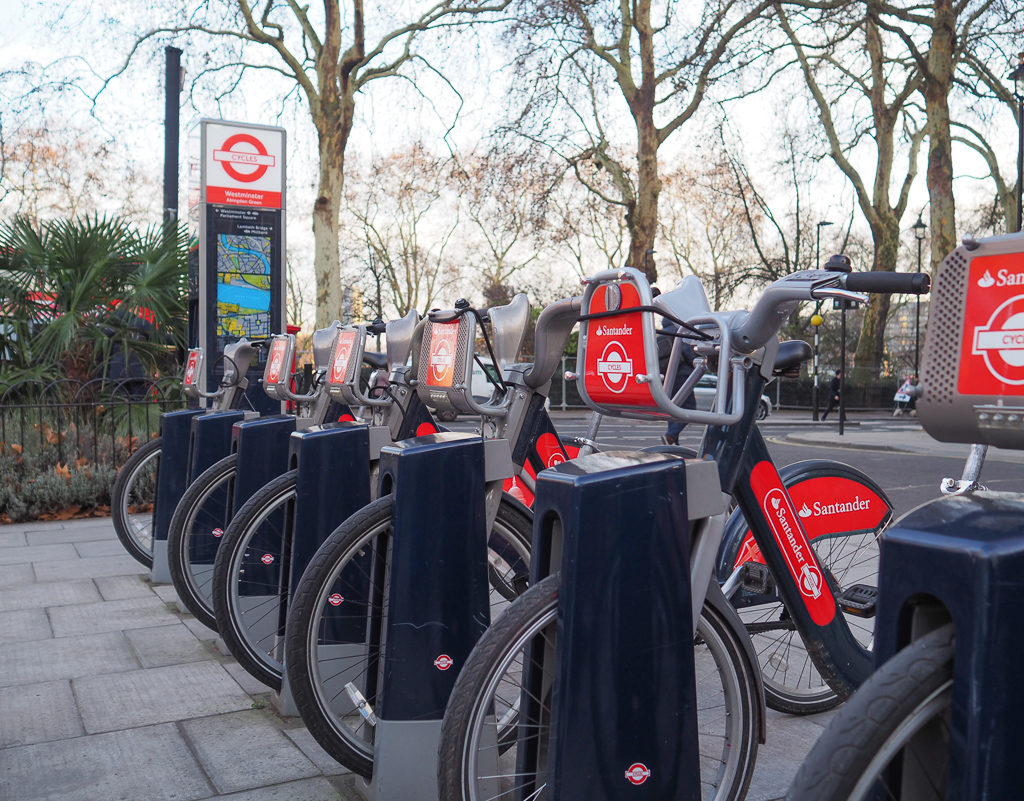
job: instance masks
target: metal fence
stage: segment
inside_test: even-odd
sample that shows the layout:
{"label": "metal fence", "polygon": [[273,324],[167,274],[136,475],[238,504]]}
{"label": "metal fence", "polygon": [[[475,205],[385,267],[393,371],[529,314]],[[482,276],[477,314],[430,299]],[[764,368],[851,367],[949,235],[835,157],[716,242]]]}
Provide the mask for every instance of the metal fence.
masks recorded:
{"label": "metal fence", "polygon": [[48,383],[34,380],[25,380],[9,385],[0,384],[0,453],[36,458],[65,465],[95,465],[118,469],[137,447],[159,432],[161,412],[186,407],[186,401],[180,393],[180,378],[172,380],[133,379],[117,382],[96,379],[84,382],[66,379]]}

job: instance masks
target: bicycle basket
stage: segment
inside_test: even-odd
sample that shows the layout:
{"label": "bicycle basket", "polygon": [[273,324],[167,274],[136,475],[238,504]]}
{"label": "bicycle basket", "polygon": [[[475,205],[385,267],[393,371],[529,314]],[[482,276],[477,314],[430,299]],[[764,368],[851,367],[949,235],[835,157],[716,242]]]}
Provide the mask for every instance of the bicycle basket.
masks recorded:
{"label": "bicycle basket", "polygon": [[475,413],[469,398],[473,353],[476,331],[476,322],[473,314],[463,314],[450,321],[442,321],[428,317],[425,323],[417,366],[416,389],[421,400],[431,408],[440,411],[453,411],[459,413]]}
{"label": "bicycle basket", "polygon": [[288,400],[288,393],[291,376],[291,367],[295,349],[295,337],[291,334],[278,334],[272,337],[264,371],[263,382],[264,391],[270,397],[276,400],[283,401]]}
{"label": "bicycle basket", "polygon": [[199,383],[201,378],[204,362],[204,354],[202,348],[193,348],[188,351],[188,356],[185,368],[183,383],[183,390],[186,395],[193,398],[199,398]]}
{"label": "bicycle basket", "polygon": [[1018,233],[975,241],[969,240],[949,254],[938,267],[932,291],[921,368],[922,394],[917,403],[919,420],[930,435],[941,441],[980,443],[1024,450],[1024,234]]}

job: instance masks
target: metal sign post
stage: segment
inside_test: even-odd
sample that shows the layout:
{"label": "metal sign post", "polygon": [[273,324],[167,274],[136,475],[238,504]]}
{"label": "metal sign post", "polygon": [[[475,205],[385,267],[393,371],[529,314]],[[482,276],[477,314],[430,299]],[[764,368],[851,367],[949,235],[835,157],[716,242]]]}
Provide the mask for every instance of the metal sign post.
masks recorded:
{"label": "metal sign post", "polygon": [[[203,119],[200,123],[198,238],[199,266],[197,287],[198,341],[209,356],[200,388],[207,391],[216,384],[224,345],[241,337],[259,339],[284,331],[285,287],[285,156],[286,134],[283,128]],[[254,409],[265,412],[280,412],[280,403],[267,398],[253,379],[246,394]],[[256,378],[263,372],[262,364],[253,364],[249,376]]]}

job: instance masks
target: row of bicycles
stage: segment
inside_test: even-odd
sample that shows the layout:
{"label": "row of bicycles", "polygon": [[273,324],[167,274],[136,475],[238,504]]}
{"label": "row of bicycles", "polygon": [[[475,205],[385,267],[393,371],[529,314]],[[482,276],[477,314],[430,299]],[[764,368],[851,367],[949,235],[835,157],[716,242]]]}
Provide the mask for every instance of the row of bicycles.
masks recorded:
{"label": "row of bicycles", "polygon": [[[565,668],[569,628],[562,570],[577,570],[550,514],[534,517],[559,481],[577,475],[683,463],[692,476],[689,519],[665,561],[679,558],[693,686],[684,693],[696,723],[686,747],[696,761],[700,799],[742,799],[750,784],[758,746],[766,737],[765,706],[795,715],[825,711],[843,702],[872,675],[880,532],[892,521],[892,506],[883,489],[855,467],[823,459],[777,467],[756,424],[759,400],[768,380],[796,373],[812,353],[805,342],[778,342],[778,330],[802,301],[866,300],[866,293],[924,293],[928,276],[851,272],[848,260],[833,258],[824,269],[797,272],[768,286],[750,311],[712,311],[700,282],[692,277],[654,298],[643,274],[629,268],[598,273],[584,282],[584,293],[544,307],[535,321],[533,361],[519,360],[532,312],[524,295],[505,306],[477,310],[466,302],[374,326],[333,325],[314,334],[314,382],[306,393],[296,393],[290,385],[291,335],[227,346],[220,386],[207,396],[213,412],[242,405],[245,376],[259,348],[266,349],[263,391],[294,408],[296,432],[365,432],[367,445],[357,465],[348,459],[311,488],[294,449],[285,470],[241,501],[234,487],[248,468],[235,449],[196,477],[179,498],[154,497],[162,445],[158,438],[139,449],[118,474],[113,506],[115,529],[128,551],[144,565],[153,561],[153,505],[175,503],[165,545],[173,585],[191,613],[219,633],[229,650],[251,674],[292,701],[313,736],[334,758],[378,787],[383,734],[395,704],[395,664],[413,658],[401,627],[445,629],[445,616],[414,621],[408,598],[429,597],[449,554],[434,552],[412,575],[402,564],[401,537],[446,543],[452,516],[434,512],[429,496],[411,511],[403,497],[416,497],[393,466],[398,454],[446,446],[467,437],[483,444],[481,459],[465,463],[476,475],[446,476],[455,489],[436,503],[471,506],[469,542],[478,536],[484,558],[464,560],[468,592],[486,600],[472,610],[471,649],[432,656],[429,669],[441,677],[443,721],[422,731],[438,754],[424,799],[558,799],[566,733],[556,701],[577,678]],[[605,416],[680,421],[706,427],[698,453],[667,444],[627,453],[601,448],[598,429]],[[562,438],[544,404],[570,333],[579,325],[579,392],[594,413],[584,437]],[[615,798],[646,784],[656,798],[663,769],[634,760],[612,768],[623,780],[588,797]],[[303,509],[349,492],[366,503],[328,530],[311,530]],[[472,364],[479,352],[497,368],[490,397],[482,401],[471,389]],[[718,396],[708,412],[685,403],[703,375],[717,374]],[[447,432],[436,421],[453,413],[476,416],[480,426],[472,436]],[[192,353],[185,389],[195,397],[202,354]],[[681,387],[674,379],[685,349],[697,354]],[[659,368],[658,337],[673,339],[668,369]],[[608,510],[628,516],[629,498],[610,492]],[[386,335],[386,355],[366,351],[367,335]],[[602,689],[619,695],[616,708],[630,709],[630,686]],[[662,567],[656,554],[649,568],[654,583]],[[632,531],[621,531],[622,552],[630,548]]]}

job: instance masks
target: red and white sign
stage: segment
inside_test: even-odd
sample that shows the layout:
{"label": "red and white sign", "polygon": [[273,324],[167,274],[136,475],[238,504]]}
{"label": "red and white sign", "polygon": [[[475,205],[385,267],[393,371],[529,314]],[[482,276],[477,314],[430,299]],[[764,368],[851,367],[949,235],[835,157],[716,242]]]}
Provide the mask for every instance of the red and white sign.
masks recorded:
{"label": "red and white sign", "polygon": [[266,378],[266,382],[272,384],[279,383],[282,377],[282,373],[284,364],[284,356],[288,344],[286,339],[276,339],[273,343],[269,354]]}
{"label": "red and white sign", "polygon": [[1024,395],[1024,252],[974,258],[969,269],[957,391],[967,395]]}
{"label": "red and white sign", "polygon": [[[636,376],[646,372],[641,312],[628,312],[639,304],[639,292],[633,284],[623,282],[617,285],[619,307],[628,310],[621,314],[589,320],[587,327],[586,356],[583,377],[586,393],[597,403],[646,407],[655,407],[649,386],[636,380]],[[590,306],[584,313],[592,314],[608,311],[610,289],[616,288],[607,286],[598,289],[593,295]]]}
{"label": "red and white sign", "polygon": [[454,660],[446,654],[441,654],[434,660],[434,664],[437,669],[442,671],[446,671],[454,664]]}
{"label": "red and white sign", "polygon": [[221,538],[224,532],[222,528],[217,527],[213,529],[211,533],[214,538]]}
{"label": "red and white sign", "polygon": [[[884,498],[876,493],[869,487],[857,481],[839,476],[809,478],[787,487],[788,492],[806,533],[812,541],[820,537],[845,536],[879,529],[891,514],[891,507]],[[734,567],[749,561],[764,563],[764,558],[748,528],[737,556]]]}
{"label": "red and white sign", "polygon": [[285,143],[284,130],[279,128],[248,126],[226,123],[207,123],[205,127],[205,181],[206,203],[265,208],[282,208],[284,177]]}
{"label": "red and white sign", "polygon": [[635,762],[625,772],[625,778],[632,784],[636,786],[644,784],[651,775],[650,769],[644,764],[640,762]]}
{"label": "red and white sign", "polygon": [[426,383],[431,386],[451,387],[454,380],[454,364],[458,338],[459,322],[431,324],[430,337],[430,348]]}
{"label": "red and white sign", "polygon": [[342,604],[344,600],[343,596],[338,593],[334,593],[329,596],[327,600],[331,605],[336,607]]}
{"label": "red and white sign", "polygon": [[184,384],[189,387],[197,382],[197,373],[199,358],[199,353],[193,350],[189,352],[184,379]]}
{"label": "red and white sign", "polygon": [[266,565],[271,565],[274,561],[274,556],[270,554],[264,554],[260,561]]}
{"label": "red and white sign", "polygon": [[339,334],[333,355],[329,383],[340,384],[346,381],[353,343],[356,335],[354,331],[344,331]]}
{"label": "red and white sign", "polygon": [[800,518],[783,486],[775,467],[768,460],[756,464],[751,472],[750,483],[786,562],[787,566],[799,589],[812,620],[818,625],[827,625],[835,616],[835,601],[821,573]]}

